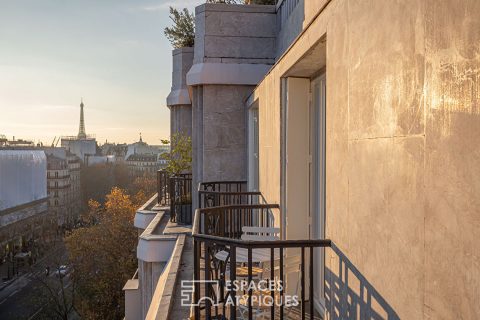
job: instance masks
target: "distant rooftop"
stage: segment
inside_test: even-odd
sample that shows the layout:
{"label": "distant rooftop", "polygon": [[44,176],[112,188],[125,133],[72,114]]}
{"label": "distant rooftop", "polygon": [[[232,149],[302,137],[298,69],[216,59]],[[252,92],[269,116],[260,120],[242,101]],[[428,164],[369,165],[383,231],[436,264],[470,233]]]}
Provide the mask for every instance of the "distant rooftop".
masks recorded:
{"label": "distant rooftop", "polygon": [[35,146],[34,142],[29,140],[19,139],[15,139],[15,137],[14,136],[12,140],[8,140],[4,135],[0,136],[0,146],[26,146],[31,147]]}
{"label": "distant rooftop", "polygon": [[62,136],[61,139],[63,140],[67,140],[71,141],[76,140],[94,140],[96,139],[95,135],[85,135],[85,137],[84,138],[80,138],[77,136]]}
{"label": "distant rooftop", "polygon": [[157,155],[153,154],[131,154],[127,159],[127,161],[156,161],[157,159]]}

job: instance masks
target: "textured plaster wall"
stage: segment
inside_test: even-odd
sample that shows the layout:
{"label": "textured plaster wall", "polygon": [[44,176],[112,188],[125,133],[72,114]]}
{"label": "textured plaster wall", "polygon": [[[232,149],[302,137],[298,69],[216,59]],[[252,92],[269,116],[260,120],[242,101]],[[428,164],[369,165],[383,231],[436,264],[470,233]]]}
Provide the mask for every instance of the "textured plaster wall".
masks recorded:
{"label": "textured plaster wall", "polygon": [[204,4],[196,8],[196,23],[195,46],[194,63],[208,62],[217,63],[263,63],[270,64],[274,62],[275,54],[276,20],[275,10],[275,6],[266,6],[256,5],[244,6],[220,4]]}
{"label": "textured plaster wall", "polygon": [[193,63],[194,49],[189,47],[184,48],[176,49],[172,51],[172,90],[176,90],[184,88],[187,89],[186,80],[186,75],[190,69]]}
{"label": "textured plaster wall", "polygon": [[[476,319],[480,313],[480,142],[480,78],[480,2],[474,0],[422,1],[333,0],[257,88],[253,97],[259,101],[260,135],[260,188],[269,202],[278,202],[280,198],[280,77],[292,66],[324,35],[327,40],[327,173],[326,234],[338,246],[327,252],[327,278],[339,285],[326,291],[331,303],[327,317],[337,319],[374,316],[408,319]],[[306,19],[315,9],[306,7]],[[335,287],[347,290],[333,295]],[[335,298],[337,309],[331,309]]]}
{"label": "textured plaster wall", "polygon": [[478,319],[480,310],[480,140],[480,2],[475,0],[463,1],[440,1],[427,0],[425,4],[425,79],[426,83],[425,106],[425,198],[425,268],[425,313],[434,318],[453,319],[462,315],[463,319]]}
{"label": "textured plaster wall", "polygon": [[170,127],[171,133],[182,132],[190,136],[192,131],[192,105],[176,105],[174,106],[170,106],[170,118],[171,122]]}
{"label": "textured plaster wall", "polygon": [[278,69],[274,68],[255,90],[253,94],[254,99],[258,101],[259,135],[259,189],[267,200],[271,203],[280,204],[281,169],[280,156],[281,149],[280,142],[281,138],[280,127],[281,120],[280,107],[280,91],[281,81],[278,73]]}
{"label": "textured plaster wall", "polygon": [[246,150],[246,113],[244,105],[244,101],[254,88],[250,86],[206,85],[203,88],[203,181],[219,181],[246,180],[247,171]]}
{"label": "textured plaster wall", "polygon": [[305,15],[304,13],[305,19],[304,18],[303,28],[305,29],[309,23],[313,22],[312,21],[323,7],[332,0],[302,0],[304,1],[305,11]]}

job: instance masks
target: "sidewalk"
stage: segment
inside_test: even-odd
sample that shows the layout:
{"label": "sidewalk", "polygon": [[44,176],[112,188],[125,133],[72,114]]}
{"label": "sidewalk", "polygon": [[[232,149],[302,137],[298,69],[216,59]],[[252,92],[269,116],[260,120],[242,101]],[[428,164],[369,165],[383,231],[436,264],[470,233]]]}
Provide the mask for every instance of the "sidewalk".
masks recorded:
{"label": "sidewalk", "polygon": [[[14,283],[19,282],[19,288],[20,289],[29,282],[28,277],[34,273],[44,272],[42,267],[41,270],[38,269],[41,264],[48,258],[55,254],[64,247],[58,243],[51,250],[46,253],[31,266],[26,265],[20,268],[17,276],[12,277],[11,279],[0,283],[0,300],[2,300],[5,295],[4,291],[11,292],[11,289],[7,290],[10,287],[17,288],[18,285],[12,286]],[[0,274],[2,278],[7,275],[8,262],[0,265]],[[23,280],[19,281],[18,280]]]}
{"label": "sidewalk", "polygon": [[9,263],[10,262],[7,262],[0,265],[0,273],[2,282],[0,284],[0,292],[25,275],[26,271],[31,267],[27,266],[29,265],[20,267],[18,271],[18,275],[16,275],[12,276],[9,280],[3,281],[3,278],[6,278],[8,273]]}

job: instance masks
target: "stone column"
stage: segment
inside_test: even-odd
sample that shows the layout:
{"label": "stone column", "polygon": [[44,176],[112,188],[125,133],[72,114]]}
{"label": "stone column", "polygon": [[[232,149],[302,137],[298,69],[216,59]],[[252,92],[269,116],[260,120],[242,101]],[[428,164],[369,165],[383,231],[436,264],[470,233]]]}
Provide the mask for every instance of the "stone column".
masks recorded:
{"label": "stone column", "polygon": [[275,62],[276,13],[275,6],[211,4],[204,4],[196,7],[195,22],[196,26],[194,56],[194,63],[187,75],[187,83],[192,92],[193,124],[193,180],[194,184],[193,207],[197,208],[198,196],[195,189],[199,182],[235,180],[247,180],[247,152],[246,111],[245,102],[255,87]]}
{"label": "stone column", "polygon": [[186,75],[192,65],[193,61],[194,49],[190,47],[186,47],[173,50],[172,53],[173,64],[172,79],[172,86],[171,91],[167,98],[167,105],[170,109],[171,131],[170,129],[171,135],[178,132],[182,132],[191,136],[192,132],[192,112],[191,101],[186,82]]}

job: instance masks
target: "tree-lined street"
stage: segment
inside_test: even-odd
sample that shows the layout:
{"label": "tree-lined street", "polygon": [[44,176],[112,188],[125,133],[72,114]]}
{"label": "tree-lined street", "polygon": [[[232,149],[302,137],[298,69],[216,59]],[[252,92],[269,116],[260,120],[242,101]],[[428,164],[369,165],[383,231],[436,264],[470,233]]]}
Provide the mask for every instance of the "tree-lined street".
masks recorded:
{"label": "tree-lined street", "polygon": [[[0,291],[0,319],[41,319],[48,304],[51,299],[47,286],[54,290],[58,290],[60,286],[60,282],[55,273],[56,266],[62,261],[66,261],[65,247],[59,244],[58,247],[36,263],[29,271],[20,276],[9,285]],[[70,281],[70,276],[63,277],[64,286],[68,288]],[[46,274],[46,266],[49,266],[50,270],[48,277]]]}

